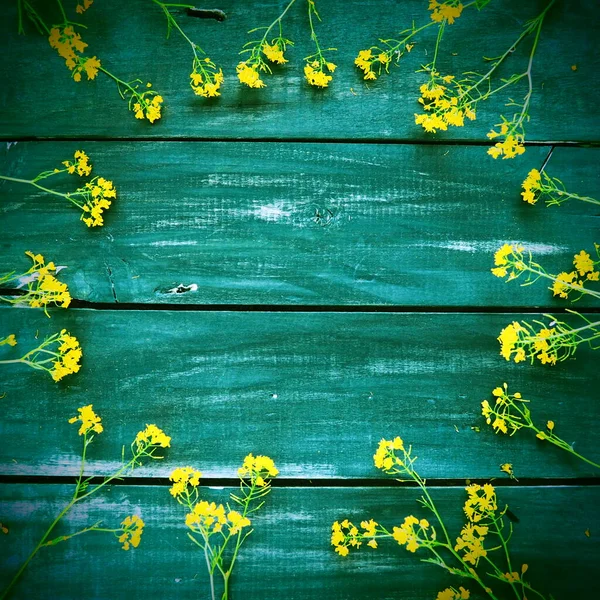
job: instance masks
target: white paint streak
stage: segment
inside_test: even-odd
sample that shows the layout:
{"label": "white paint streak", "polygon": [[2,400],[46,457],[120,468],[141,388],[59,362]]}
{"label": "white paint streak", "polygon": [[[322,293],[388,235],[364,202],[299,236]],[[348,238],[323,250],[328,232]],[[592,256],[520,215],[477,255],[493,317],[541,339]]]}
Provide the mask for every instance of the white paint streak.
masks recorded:
{"label": "white paint streak", "polygon": [[166,240],[160,241],[152,242],[148,245],[158,247],[179,246],[196,246],[198,242],[195,240],[183,241]]}
{"label": "white paint streak", "polygon": [[568,250],[566,246],[537,243],[522,241],[499,240],[495,241],[472,241],[450,240],[446,242],[427,242],[410,245],[413,247],[426,247],[439,248],[463,252],[475,253],[480,252],[494,252],[504,244],[521,244],[527,251],[531,251],[534,254],[542,255],[555,254]]}
{"label": "white paint streak", "polygon": [[262,220],[275,222],[286,219],[292,215],[292,211],[284,206],[283,203],[276,203],[264,206],[261,206],[253,211],[254,216]]}

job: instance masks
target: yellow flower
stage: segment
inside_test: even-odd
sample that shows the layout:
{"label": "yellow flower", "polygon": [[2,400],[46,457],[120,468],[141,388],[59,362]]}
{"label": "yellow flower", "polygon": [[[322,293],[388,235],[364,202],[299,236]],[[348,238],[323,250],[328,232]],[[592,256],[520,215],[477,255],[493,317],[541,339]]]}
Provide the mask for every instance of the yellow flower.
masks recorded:
{"label": "yellow flower", "polygon": [[429,10],[432,11],[431,15],[431,19],[436,22],[440,22],[446,20],[449,24],[453,24],[456,18],[460,18],[463,8],[464,8],[462,4],[453,0],[441,3],[436,0],[430,0],[429,5]]}
{"label": "yellow flower", "polygon": [[69,419],[69,423],[73,424],[80,420],[81,424],[79,431],[79,435],[85,435],[91,431],[98,434],[103,433],[103,427],[101,423],[101,419],[93,410],[93,405],[89,405],[78,408],[79,415]]}
{"label": "yellow flower", "polygon": [[23,279],[27,281],[28,289],[28,293],[20,298],[24,301],[28,302],[31,307],[36,308],[41,307],[45,308],[50,303],[67,308],[72,300],[66,284],[59,281],[54,275],[57,269],[54,263],[50,261],[46,266],[43,255],[27,251],[24,253],[32,259],[33,265]]}
{"label": "yellow flower", "polygon": [[252,483],[260,487],[266,487],[268,483],[267,479],[273,477],[277,476],[279,472],[272,459],[267,456],[261,456],[261,455],[254,457],[252,452],[245,457],[242,467],[238,468],[238,473],[241,478],[246,477],[250,477]]}
{"label": "yellow flower", "polygon": [[511,478],[514,477],[514,473],[513,466],[511,463],[505,463],[501,465],[500,466],[500,470],[505,473],[509,475]]}
{"label": "yellow flower", "polygon": [[112,200],[116,198],[116,190],[112,182],[101,177],[95,177],[83,187],[78,189],[73,196],[80,195],[84,201],[81,207],[83,212],[81,218],[88,227],[103,226],[104,224],[102,212],[111,207]]}
{"label": "yellow flower", "polygon": [[288,61],[284,56],[284,48],[277,43],[270,45],[268,43],[264,43],[262,47],[262,52],[264,53],[268,60],[274,63],[281,64],[288,62]]}
{"label": "yellow flower", "polygon": [[227,513],[227,519],[231,525],[230,526],[230,534],[234,535],[241,531],[245,527],[251,526],[251,521],[246,517],[242,516],[239,512],[235,511],[231,511]]}
{"label": "yellow flower", "polygon": [[534,205],[537,201],[536,192],[540,191],[541,175],[537,169],[532,169],[528,174],[522,185],[523,191],[521,194],[524,201]]}
{"label": "yellow flower", "polygon": [[468,600],[470,597],[470,591],[460,586],[458,590],[457,590],[452,587],[446,589],[438,593],[436,600]]}
{"label": "yellow flower", "polygon": [[239,81],[251,88],[259,88],[266,87],[265,83],[262,81],[255,65],[249,65],[244,60],[237,65],[236,70]]}
{"label": "yellow flower", "polygon": [[575,255],[573,263],[578,272],[582,276],[589,272],[594,272],[594,262],[588,253],[583,250],[581,252]]}
{"label": "yellow flower", "polygon": [[547,423],[547,429],[551,432],[552,432],[555,426],[555,423],[552,421],[550,419]]}
{"label": "yellow flower", "polygon": [[170,474],[169,479],[174,482],[173,486],[170,488],[170,492],[173,497],[177,497],[183,494],[187,489],[188,485],[195,488],[199,485],[200,478],[202,477],[202,473],[188,466],[189,467],[183,467],[177,468]]}
{"label": "yellow flower", "polygon": [[170,446],[171,437],[167,436],[163,431],[154,424],[150,424],[143,430],[137,433],[135,441],[138,451],[142,451],[142,452],[151,447],[159,447],[166,448]]}
{"label": "yellow flower", "polygon": [[525,152],[525,148],[521,140],[517,137],[513,135],[507,135],[504,141],[496,143],[493,147],[489,148],[487,153],[495,159],[500,156],[504,159],[511,159]]}
{"label": "yellow flower", "polygon": [[222,504],[217,505],[213,502],[209,503],[203,499],[195,504],[191,512],[186,515],[185,523],[191,529],[197,528],[203,531],[206,535],[210,535],[221,532],[225,524],[227,524],[227,518],[225,508]]}
{"label": "yellow flower", "polygon": [[554,296],[558,296],[562,298],[567,298],[572,288],[566,284],[574,283],[576,276],[576,272],[569,272],[571,273],[562,272],[557,275],[555,280],[551,288]]}
{"label": "yellow flower", "polygon": [[15,334],[11,334],[4,339],[0,339],[0,346],[4,345],[8,345],[13,346],[17,345],[17,340]]}
{"label": "yellow flower", "polygon": [[[311,63],[307,63],[304,68],[305,78],[310,85],[323,88],[328,87],[329,82],[332,80],[332,76],[328,75],[324,72],[323,67],[318,61],[314,61]],[[336,65],[332,63],[326,63],[327,69],[331,72],[335,71]]]}
{"label": "yellow flower", "polygon": [[74,161],[65,160],[62,164],[67,167],[67,171],[70,175],[76,173],[80,176],[89,176],[92,170],[92,166],[89,162],[89,158],[86,153],[78,149],[74,154]]}
{"label": "yellow flower", "polygon": [[418,519],[412,515],[405,517],[403,524],[399,527],[393,527],[392,537],[396,540],[399,545],[405,545],[408,551],[414,553],[419,547],[419,539],[418,532],[415,531],[414,526],[419,525],[422,530],[427,528],[421,525]]}
{"label": "yellow flower", "polygon": [[66,329],[62,329],[55,342],[59,343],[58,350],[59,354],[50,371],[52,378],[57,382],[67,375],[76,373],[80,370],[80,366],[79,362],[82,356],[82,351],[77,339],[69,334]]}
{"label": "yellow flower", "polygon": [[93,0],[83,0],[83,4],[77,4],[76,9],[75,9],[78,14],[81,14],[87,10],[93,4]]}
{"label": "yellow flower", "polygon": [[130,550],[130,546],[136,548],[139,546],[145,523],[141,518],[136,515],[132,515],[125,518],[121,524],[123,528],[123,532],[117,540],[124,545],[121,547],[126,551]]}

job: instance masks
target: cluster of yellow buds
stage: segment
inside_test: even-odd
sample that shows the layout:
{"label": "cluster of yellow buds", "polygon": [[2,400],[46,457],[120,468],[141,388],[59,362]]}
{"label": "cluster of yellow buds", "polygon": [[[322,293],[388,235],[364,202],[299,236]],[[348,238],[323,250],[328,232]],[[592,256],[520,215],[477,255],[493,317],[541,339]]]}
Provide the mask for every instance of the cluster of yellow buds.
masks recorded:
{"label": "cluster of yellow buds", "polygon": [[59,344],[57,359],[53,362],[53,366],[50,372],[53,379],[58,382],[67,375],[76,373],[80,370],[80,366],[79,362],[82,357],[82,351],[77,338],[71,335],[64,328],[57,337],[55,341]]}
{"label": "cluster of yellow buds", "polygon": [[493,129],[486,135],[490,139],[501,137],[505,139],[500,142],[496,142],[493,146],[488,149],[487,153],[495,159],[501,156],[504,159],[511,159],[525,152],[524,139],[524,135],[522,131],[519,132],[514,122],[504,121],[494,127],[500,127],[497,131]]}
{"label": "cluster of yellow buds", "polygon": [[122,528],[122,532],[118,539],[119,543],[123,544],[123,550],[128,551],[131,547],[136,548],[140,545],[141,537],[145,524],[143,520],[137,515],[132,515],[126,517],[121,524]]}
{"label": "cluster of yellow buds", "polygon": [[96,177],[75,192],[70,197],[77,201],[81,199],[78,203],[82,211],[81,219],[89,227],[102,226],[104,223],[102,213],[111,206],[111,201],[116,198],[116,191],[112,181],[107,180],[102,177]]}
{"label": "cluster of yellow buds", "polygon": [[64,27],[53,27],[50,31],[49,40],[50,46],[56,50],[61,57],[65,59],[65,64],[72,72],[73,79],[78,82],[82,79],[82,71],[86,73],[88,80],[92,80],[96,77],[101,66],[101,62],[95,57],[86,57],[81,55],[84,51],[88,44],[83,41],[79,33],[75,32],[71,24]]}
{"label": "cluster of yellow buds", "polygon": [[[133,110],[136,119],[146,119],[151,123],[153,123],[161,118],[162,114],[161,111],[164,100],[162,96],[150,89],[147,89],[140,93],[135,90],[130,99],[130,110]],[[149,87],[152,85],[148,83],[147,86]]]}
{"label": "cluster of yellow buds", "polygon": [[74,161],[66,160],[61,163],[66,167],[67,173],[72,174],[77,173],[81,177],[90,175],[92,170],[92,166],[89,162],[89,158],[86,153],[78,149],[74,154]]}
{"label": "cluster of yellow buds", "polygon": [[267,456],[258,455],[256,457],[251,453],[245,457],[242,467],[238,468],[238,474],[240,478],[250,478],[251,483],[259,487],[265,487],[269,484],[268,479],[277,476],[279,472],[271,458]]}
{"label": "cluster of yellow buds", "polygon": [[436,0],[429,0],[428,10],[432,11],[431,16],[432,21],[439,22],[445,21],[449,24],[453,24],[455,20],[461,16],[464,6],[459,0],[448,0],[444,2],[439,2]]}
{"label": "cluster of yellow buds", "polygon": [[[372,48],[370,49],[359,51],[358,55],[355,59],[354,63],[363,73],[365,80],[376,80],[384,68],[389,73],[389,66],[392,61],[391,51],[382,51],[377,48]],[[407,45],[406,48],[413,48]]]}
{"label": "cluster of yellow buds", "polygon": [[93,411],[93,405],[89,405],[78,408],[79,415],[70,418],[68,422],[71,424],[75,423],[79,421],[81,424],[78,434],[81,435],[85,435],[91,431],[97,434],[103,433],[103,427],[101,423],[101,418]]}
{"label": "cluster of yellow buds", "polygon": [[313,86],[322,88],[327,87],[332,78],[333,77],[326,72],[333,73],[337,67],[334,63],[323,60],[313,60],[307,62],[304,68],[305,77],[308,83]]}
{"label": "cluster of yellow buds", "polygon": [[170,489],[170,493],[173,497],[178,498],[184,496],[188,491],[188,485],[192,488],[197,488],[199,484],[202,473],[190,467],[182,467],[174,469],[169,478],[174,483]]}
{"label": "cluster of yellow buds", "polygon": [[[453,75],[440,76],[436,71],[431,71],[430,76],[430,82],[420,85],[420,94],[419,101],[426,113],[415,114],[415,123],[422,126],[425,131],[435,133],[438,129],[445,132],[449,126],[460,127],[464,126],[465,117],[470,120],[476,120],[474,106],[468,97],[464,97],[460,95],[461,88],[460,84],[456,83]],[[454,88],[447,87],[454,83]]]}
{"label": "cluster of yellow buds", "polygon": [[194,57],[192,73],[190,75],[190,85],[195,94],[206,98],[211,97],[216,97],[220,95],[220,88],[224,81],[224,77],[222,69],[218,69],[215,63],[208,57],[201,59]]}

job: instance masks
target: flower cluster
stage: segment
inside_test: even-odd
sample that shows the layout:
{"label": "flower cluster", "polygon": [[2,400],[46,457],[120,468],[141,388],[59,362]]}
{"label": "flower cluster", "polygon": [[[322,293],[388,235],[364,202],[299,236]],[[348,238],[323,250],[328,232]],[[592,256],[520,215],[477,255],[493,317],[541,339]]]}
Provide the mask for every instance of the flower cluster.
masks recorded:
{"label": "flower cluster", "polygon": [[351,548],[358,549],[363,543],[365,539],[368,539],[366,545],[372,548],[377,548],[378,544],[375,538],[379,532],[385,533],[385,530],[379,528],[379,524],[373,520],[365,521],[361,521],[361,527],[364,531],[361,531],[351,522],[347,518],[340,522],[336,521],[332,524],[331,545],[333,545],[336,552],[341,556],[347,556]]}
{"label": "flower cluster", "polygon": [[[250,454],[244,458],[243,466],[239,469],[240,483],[240,495],[230,494],[230,499],[241,507],[239,511],[231,509],[229,504],[218,503],[200,498],[198,486],[201,476],[201,472],[191,467],[179,467],[171,473],[170,480],[174,483],[169,492],[179,503],[186,507],[185,524],[191,532],[187,536],[204,551],[206,559],[211,590],[215,588],[214,573],[221,573],[226,590],[228,580],[237,558],[240,547],[252,531],[250,515],[260,509],[265,503],[260,500],[270,493],[271,488],[266,478],[276,476],[278,472],[272,459],[266,456],[254,456]],[[226,591],[222,598],[227,598]]]}
{"label": "flower cluster", "polygon": [[[531,416],[531,412],[528,407],[529,401],[522,398],[521,393],[517,392],[513,394],[508,394],[508,386],[505,382],[502,387],[496,387],[492,392],[493,401],[484,400],[481,404],[482,412],[487,424],[491,426],[496,433],[507,434],[511,436],[521,429],[530,429],[539,440],[547,441],[595,467],[600,468],[600,465],[588,459],[575,451],[573,447],[555,434],[555,422],[551,420],[547,421],[544,429],[535,425]],[[503,465],[501,469],[513,477],[512,465]]]}
{"label": "flower cluster", "polygon": [[498,130],[493,129],[486,135],[490,139],[503,138],[503,140],[496,143],[488,149],[487,153],[495,159],[501,156],[504,159],[511,159],[525,152],[524,140],[525,138],[521,123],[504,120],[495,126]]}
{"label": "flower cluster", "polygon": [[82,14],[83,13],[90,8],[93,3],[93,0],[83,0],[83,1],[80,5],[80,3],[77,4],[76,9],[75,9],[78,14]]}
{"label": "flower cluster", "polygon": [[269,485],[268,479],[277,476],[279,472],[272,459],[267,456],[255,456],[251,453],[245,457],[242,467],[238,468],[238,475],[242,478],[250,478],[252,484],[261,487],[265,487]]}
{"label": "flower cluster", "polygon": [[563,183],[560,179],[549,176],[546,172],[541,173],[536,169],[532,169],[528,174],[522,184],[523,191],[521,195],[524,201],[532,205],[537,203],[540,198],[544,198],[548,207],[554,205],[558,206],[570,199],[579,200],[584,202],[599,205],[600,201],[590,197],[582,196],[568,191]]}
{"label": "flower cluster", "polygon": [[558,362],[566,360],[575,354],[579,345],[586,343],[594,350],[593,342],[600,338],[600,322],[591,322],[578,313],[574,313],[584,320],[586,324],[576,329],[550,315],[545,315],[551,322],[547,324],[536,320],[537,328],[525,321],[519,322],[515,321],[503,328],[498,339],[501,347],[500,354],[508,361],[512,359],[517,363],[529,359],[532,364],[536,358],[543,364],[554,365]]}
{"label": "flower cluster", "polygon": [[121,523],[122,532],[118,539],[119,543],[123,544],[122,546],[123,550],[128,551],[131,547],[136,548],[140,545],[141,537],[145,524],[143,520],[137,515],[127,516]]}
{"label": "flower cluster", "polygon": [[33,263],[32,267],[24,273],[19,274],[11,273],[0,277],[0,284],[6,285],[12,283],[17,284],[17,288],[27,287],[26,293],[11,299],[0,295],[0,299],[15,304],[27,303],[34,308],[44,308],[48,317],[47,308],[49,304],[59,305],[64,308],[68,307],[72,299],[68,290],[67,284],[60,282],[55,276],[59,269],[52,261],[46,264],[43,256],[27,251],[26,255],[32,259]]}
{"label": "flower cluster", "polygon": [[134,442],[137,450],[137,454],[142,455],[151,455],[154,449],[161,448],[166,448],[170,447],[171,437],[167,436],[160,428],[153,424],[148,424],[145,429],[138,432]]}
{"label": "flower cluster", "polygon": [[215,63],[208,57],[201,59],[195,56],[193,62],[193,68],[190,77],[190,85],[195,94],[206,98],[211,97],[216,97],[220,95],[220,88],[224,81],[224,77],[222,69],[218,69]]}
{"label": "flower cluster", "polygon": [[93,411],[93,405],[89,405],[78,408],[79,415],[71,418],[67,421],[71,424],[78,422],[82,422],[78,433],[80,435],[86,435],[91,431],[98,434],[103,433],[103,427],[101,423],[101,418]]}
{"label": "flower cluster", "polygon": [[[418,486],[423,494],[418,503],[431,512],[439,524],[438,530],[426,519],[411,515],[406,516],[401,524],[389,531],[375,520],[363,521],[360,529],[348,519],[334,522],[332,526],[331,544],[339,556],[348,556],[351,550],[359,549],[368,539],[367,545],[377,549],[379,540],[386,538],[393,539],[413,554],[418,550],[430,555],[421,561],[442,567],[445,572],[464,579],[471,579],[489,598],[500,598],[499,593],[491,587],[499,581],[506,582],[516,581],[519,576],[520,589],[512,586],[519,600],[524,600],[530,591],[541,598],[545,597],[522,579],[528,565],[523,566],[520,575],[513,571],[508,544],[512,535],[512,525],[505,520],[508,506],[499,511],[495,488],[490,484],[471,484],[466,487],[467,497],[463,509],[467,519],[457,538],[451,538],[442,516],[428,490],[425,479],[418,474],[414,467],[416,459],[411,456],[411,447],[406,448],[401,437],[390,440],[382,439],[374,455],[375,466],[393,475],[405,474]],[[462,586],[457,589],[451,586],[438,593],[437,600],[469,600],[471,591]],[[485,558],[485,570],[481,574],[477,571],[481,558]],[[493,547],[484,547],[489,534],[494,536]],[[503,553],[493,554],[502,547]]]}
{"label": "flower cluster", "polygon": [[490,270],[494,275],[500,278],[507,277],[507,282],[518,278],[525,274],[527,275],[524,285],[534,284],[538,279],[543,278],[550,280],[553,284],[550,288],[555,296],[567,299],[570,293],[575,291],[580,294],[576,301],[586,294],[600,298],[600,292],[585,287],[588,281],[599,281],[600,271],[596,270],[596,266],[600,263],[600,245],[594,244],[598,260],[593,260],[589,254],[583,250],[574,256],[573,264],[575,269],[569,272],[562,272],[556,275],[547,272],[541,265],[534,261],[530,252],[526,258],[524,254],[524,246],[510,244],[505,244],[495,253],[494,260],[495,267]]}
{"label": "flower cluster", "polygon": [[1,339],[0,340],[0,346],[5,345],[16,346],[17,344],[17,340],[15,334],[11,334],[6,337]]}
{"label": "flower cluster", "polygon": [[327,87],[332,78],[333,77],[327,73],[333,73],[337,66],[333,63],[315,59],[310,61],[305,65],[304,70],[305,77],[308,83],[313,86],[322,88]]}
{"label": "flower cluster", "polygon": [[452,587],[447,588],[442,591],[440,591],[436,597],[436,600],[469,600],[470,596],[470,591],[461,586],[460,586],[458,590]]}
{"label": "flower cluster", "polygon": [[463,84],[455,79],[453,75],[440,76],[436,70],[430,70],[430,80],[419,87],[421,95],[418,101],[426,112],[419,114],[415,114],[415,123],[422,126],[425,131],[435,133],[438,129],[445,132],[449,126],[460,127],[464,126],[465,117],[470,120],[476,120],[475,104],[463,88]]}
{"label": "flower cluster", "polygon": [[69,196],[82,211],[81,220],[89,227],[104,226],[103,212],[111,206],[112,200],[116,198],[116,190],[112,182],[102,177],[95,177],[83,186]]}
{"label": "flower cluster", "polygon": [[174,470],[171,474],[169,478],[173,482],[173,486],[169,490],[171,495],[176,498],[189,494],[189,490],[188,486],[192,488],[197,488],[199,484],[202,473],[190,467],[181,467]]}
{"label": "flower cluster", "polygon": [[429,5],[428,9],[431,11],[431,19],[435,22],[441,22],[445,20],[448,24],[453,24],[455,20],[461,16],[464,6],[459,0],[449,0],[440,3],[436,0],[429,0]]}
{"label": "flower cluster", "polygon": [[[369,49],[359,51],[358,55],[355,59],[354,63],[363,73],[365,80],[376,80],[383,70],[389,73],[389,67],[392,61],[392,52],[388,51],[379,50],[381,49],[374,47]],[[407,50],[413,48],[407,44],[406,46]]]}
{"label": "flower cluster", "polygon": [[[34,369],[46,371],[56,383],[69,374],[77,373],[80,369],[80,362],[82,355],[82,351],[76,338],[63,329],[59,332],[48,337],[38,346],[20,358],[0,361],[0,364],[22,363]],[[12,334],[2,342],[12,346],[16,345],[16,338]]]}
{"label": "flower cluster", "polygon": [[74,154],[74,160],[72,161],[66,160],[61,163],[65,166],[68,173],[71,174],[77,173],[80,176],[89,176],[92,170],[92,166],[89,162],[89,158],[86,153],[80,150],[76,150]]}
{"label": "flower cluster", "polygon": [[81,55],[84,51],[88,44],[83,41],[79,33],[75,32],[72,25],[68,25],[63,27],[54,27],[50,30],[49,41],[50,46],[56,50],[61,57],[65,59],[66,65],[72,73],[73,80],[77,82],[81,81],[82,73],[85,72],[88,80],[92,80],[96,77],[101,66],[101,62],[95,57],[86,57]]}
{"label": "flower cluster", "polygon": [[151,123],[153,123],[161,118],[162,114],[161,111],[164,98],[152,89],[147,89],[139,93],[136,88],[134,93],[130,96],[129,105],[130,109],[134,112],[135,118],[141,120],[146,119]]}

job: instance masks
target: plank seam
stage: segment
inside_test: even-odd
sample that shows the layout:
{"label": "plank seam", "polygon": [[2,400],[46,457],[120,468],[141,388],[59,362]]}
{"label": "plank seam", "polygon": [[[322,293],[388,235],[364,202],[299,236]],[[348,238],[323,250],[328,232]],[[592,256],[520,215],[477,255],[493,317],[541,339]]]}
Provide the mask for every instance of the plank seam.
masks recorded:
{"label": "plank seam", "polygon": [[[427,478],[428,487],[462,487],[472,483],[483,484],[493,480],[495,487],[512,488],[525,487],[600,486],[600,477],[550,478],[519,478],[518,482],[508,479],[492,478]],[[399,481],[392,479],[357,478],[340,479],[308,478],[278,478],[271,481],[272,488],[299,488],[308,487],[323,488],[327,487],[342,488],[369,487],[374,488],[418,488],[417,483],[410,481]],[[0,484],[74,484],[76,476],[8,475],[0,475]],[[111,486],[145,486],[168,487],[173,483],[166,477],[130,477],[114,481]],[[217,478],[203,477],[201,487],[239,487],[239,478]],[[96,485],[104,481],[104,477],[93,477],[89,480],[91,485]]]}

